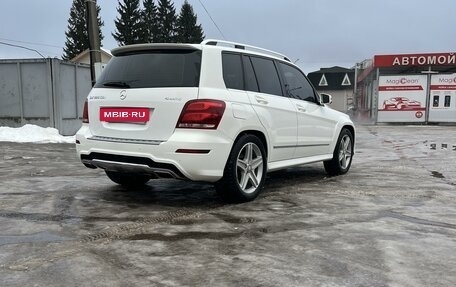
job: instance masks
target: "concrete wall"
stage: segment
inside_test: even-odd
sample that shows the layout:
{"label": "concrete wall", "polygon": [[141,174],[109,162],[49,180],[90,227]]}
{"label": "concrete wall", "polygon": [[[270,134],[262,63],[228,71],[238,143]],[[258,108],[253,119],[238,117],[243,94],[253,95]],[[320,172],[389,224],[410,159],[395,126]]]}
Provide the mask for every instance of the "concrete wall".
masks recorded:
{"label": "concrete wall", "polygon": [[56,127],[62,135],[73,135],[80,128],[83,103],[91,88],[90,70],[89,66],[66,62],[56,59],[25,59],[21,60],[0,60],[0,126],[19,127],[28,123],[46,127]]}
{"label": "concrete wall", "polygon": [[332,102],[329,106],[334,109],[342,112],[347,113],[349,106],[352,105],[353,97],[353,91],[351,90],[328,90],[326,91],[322,90],[318,90],[319,93],[326,93],[331,95],[332,97]]}
{"label": "concrete wall", "polygon": [[[90,53],[86,52],[88,53],[82,54],[80,58],[77,59],[77,63],[85,64],[90,65]],[[105,63],[103,64],[109,63],[107,62],[113,57],[107,54],[102,52],[101,55],[101,63]]]}

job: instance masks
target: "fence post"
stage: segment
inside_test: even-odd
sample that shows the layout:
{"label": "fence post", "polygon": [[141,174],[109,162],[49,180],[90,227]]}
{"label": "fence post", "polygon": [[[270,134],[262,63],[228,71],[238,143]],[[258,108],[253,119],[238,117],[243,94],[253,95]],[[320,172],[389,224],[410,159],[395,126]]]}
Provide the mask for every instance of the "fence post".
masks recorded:
{"label": "fence post", "polygon": [[21,63],[19,62],[17,62],[17,80],[19,97],[20,111],[20,124],[21,126],[24,125],[24,110],[23,99],[22,80]]}
{"label": "fence post", "polygon": [[60,91],[60,81],[58,61],[57,59],[50,59],[50,65],[51,69],[49,74],[51,86],[51,115],[52,119],[51,124],[52,126],[60,131],[61,125],[61,119],[60,96],[61,92]]}

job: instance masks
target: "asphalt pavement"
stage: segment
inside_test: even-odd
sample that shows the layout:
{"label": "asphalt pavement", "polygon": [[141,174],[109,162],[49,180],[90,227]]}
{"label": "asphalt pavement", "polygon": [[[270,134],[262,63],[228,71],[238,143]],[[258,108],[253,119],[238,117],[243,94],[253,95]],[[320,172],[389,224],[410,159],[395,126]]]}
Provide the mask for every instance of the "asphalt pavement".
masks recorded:
{"label": "asphalt pavement", "polygon": [[259,198],[252,202],[241,204],[226,204],[220,201],[211,185],[173,180],[152,180],[143,188],[127,190],[109,181],[102,171],[86,169],[77,159],[74,146],[69,144],[23,144],[0,142],[0,286],[456,286],[456,126],[377,126],[357,126],[356,154],[349,174],[328,178],[320,162],[268,174],[265,188]]}

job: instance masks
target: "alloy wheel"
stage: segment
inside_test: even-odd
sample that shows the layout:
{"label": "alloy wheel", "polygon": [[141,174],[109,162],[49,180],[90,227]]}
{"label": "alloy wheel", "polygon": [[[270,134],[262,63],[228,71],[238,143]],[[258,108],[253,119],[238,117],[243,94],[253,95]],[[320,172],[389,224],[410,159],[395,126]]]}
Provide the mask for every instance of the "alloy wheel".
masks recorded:
{"label": "alloy wheel", "polygon": [[346,169],[350,164],[350,163],[352,156],[352,142],[349,136],[348,135],[344,135],[341,140],[339,150],[339,161],[341,168]]}
{"label": "alloy wheel", "polygon": [[259,147],[254,143],[248,141],[241,149],[237,157],[236,168],[236,172],[237,182],[242,191],[249,194],[255,192],[261,181],[264,174],[263,167],[263,158]]}

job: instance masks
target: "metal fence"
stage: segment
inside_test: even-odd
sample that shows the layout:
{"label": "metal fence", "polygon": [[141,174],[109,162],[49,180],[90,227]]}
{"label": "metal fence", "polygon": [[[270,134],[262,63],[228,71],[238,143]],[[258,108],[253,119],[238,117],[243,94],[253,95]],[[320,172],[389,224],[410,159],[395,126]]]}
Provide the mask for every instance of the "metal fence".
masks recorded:
{"label": "metal fence", "polygon": [[74,135],[81,125],[82,110],[84,101],[91,89],[90,66],[66,62],[58,59],[42,59],[0,60],[0,126],[18,127],[28,123],[46,127],[56,127],[62,135]]}

